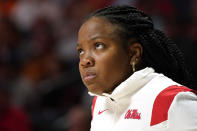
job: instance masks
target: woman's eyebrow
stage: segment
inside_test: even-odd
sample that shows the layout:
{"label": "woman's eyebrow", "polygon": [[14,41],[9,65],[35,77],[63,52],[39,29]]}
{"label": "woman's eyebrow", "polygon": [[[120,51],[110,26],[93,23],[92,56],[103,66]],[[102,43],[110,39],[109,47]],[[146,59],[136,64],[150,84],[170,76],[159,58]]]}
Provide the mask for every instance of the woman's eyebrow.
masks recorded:
{"label": "woman's eyebrow", "polygon": [[89,41],[101,38],[103,37],[101,36],[96,35],[94,36],[87,40]]}
{"label": "woman's eyebrow", "polygon": [[101,40],[102,39],[106,39],[110,37],[103,35],[97,35],[99,36],[94,36],[89,39],[88,42],[93,40],[100,39]]}
{"label": "woman's eyebrow", "polygon": [[[104,39],[109,37],[106,36],[100,35],[97,35],[93,36],[86,41],[89,42],[93,40],[100,39]],[[77,48],[81,46],[82,44],[78,42],[77,43]]]}
{"label": "woman's eyebrow", "polygon": [[[94,36],[90,38],[87,40],[88,42],[94,40],[102,38],[106,38],[102,36],[96,36],[98,35]],[[81,46],[81,43],[77,42],[77,47]]]}

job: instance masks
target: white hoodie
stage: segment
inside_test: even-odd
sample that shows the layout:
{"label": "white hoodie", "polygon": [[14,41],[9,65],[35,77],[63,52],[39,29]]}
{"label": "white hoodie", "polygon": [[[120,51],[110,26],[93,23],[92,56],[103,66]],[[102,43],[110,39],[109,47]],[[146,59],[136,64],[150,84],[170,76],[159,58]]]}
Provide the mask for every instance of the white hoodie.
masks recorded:
{"label": "white hoodie", "polygon": [[[93,116],[91,124],[91,131],[197,131],[197,96],[194,91],[179,84],[173,81],[167,77],[162,74],[155,73],[152,68],[146,68],[136,72],[123,82],[110,94],[103,93],[103,96],[95,96],[92,107],[92,114]],[[89,95],[95,95],[91,93]]]}

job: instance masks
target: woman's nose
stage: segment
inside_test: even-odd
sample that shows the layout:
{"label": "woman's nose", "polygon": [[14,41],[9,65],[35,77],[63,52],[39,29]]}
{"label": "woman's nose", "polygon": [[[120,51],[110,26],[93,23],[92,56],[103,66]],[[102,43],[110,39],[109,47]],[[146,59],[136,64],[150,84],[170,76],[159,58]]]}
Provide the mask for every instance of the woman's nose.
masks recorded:
{"label": "woman's nose", "polygon": [[91,57],[85,57],[87,58],[82,58],[80,61],[80,65],[83,67],[89,67],[94,66],[95,62],[95,60]]}

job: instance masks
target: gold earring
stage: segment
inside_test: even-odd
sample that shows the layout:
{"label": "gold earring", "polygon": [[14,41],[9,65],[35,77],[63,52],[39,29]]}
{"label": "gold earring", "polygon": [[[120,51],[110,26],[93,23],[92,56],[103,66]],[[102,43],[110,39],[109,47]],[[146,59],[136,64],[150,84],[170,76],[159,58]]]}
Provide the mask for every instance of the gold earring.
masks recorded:
{"label": "gold earring", "polygon": [[132,69],[134,73],[135,71],[135,60],[132,64]]}
{"label": "gold earring", "polygon": [[132,69],[134,73],[136,71],[135,67],[135,63],[139,60],[138,59],[137,57],[134,62],[132,64]]}

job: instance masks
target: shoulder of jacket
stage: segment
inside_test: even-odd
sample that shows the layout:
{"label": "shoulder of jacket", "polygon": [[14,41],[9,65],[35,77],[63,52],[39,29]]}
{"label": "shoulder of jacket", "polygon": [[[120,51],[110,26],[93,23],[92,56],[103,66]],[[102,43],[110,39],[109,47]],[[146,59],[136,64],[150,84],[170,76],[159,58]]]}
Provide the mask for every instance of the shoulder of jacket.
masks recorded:
{"label": "shoulder of jacket", "polygon": [[152,126],[160,123],[166,120],[167,120],[168,115],[168,111],[174,99],[174,98],[178,93],[183,92],[188,92],[188,91],[196,93],[196,91],[191,89],[184,86],[174,85],[172,85],[168,87],[161,91],[157,96],[154,102],[152,112],[151,121],[150,125]]}

